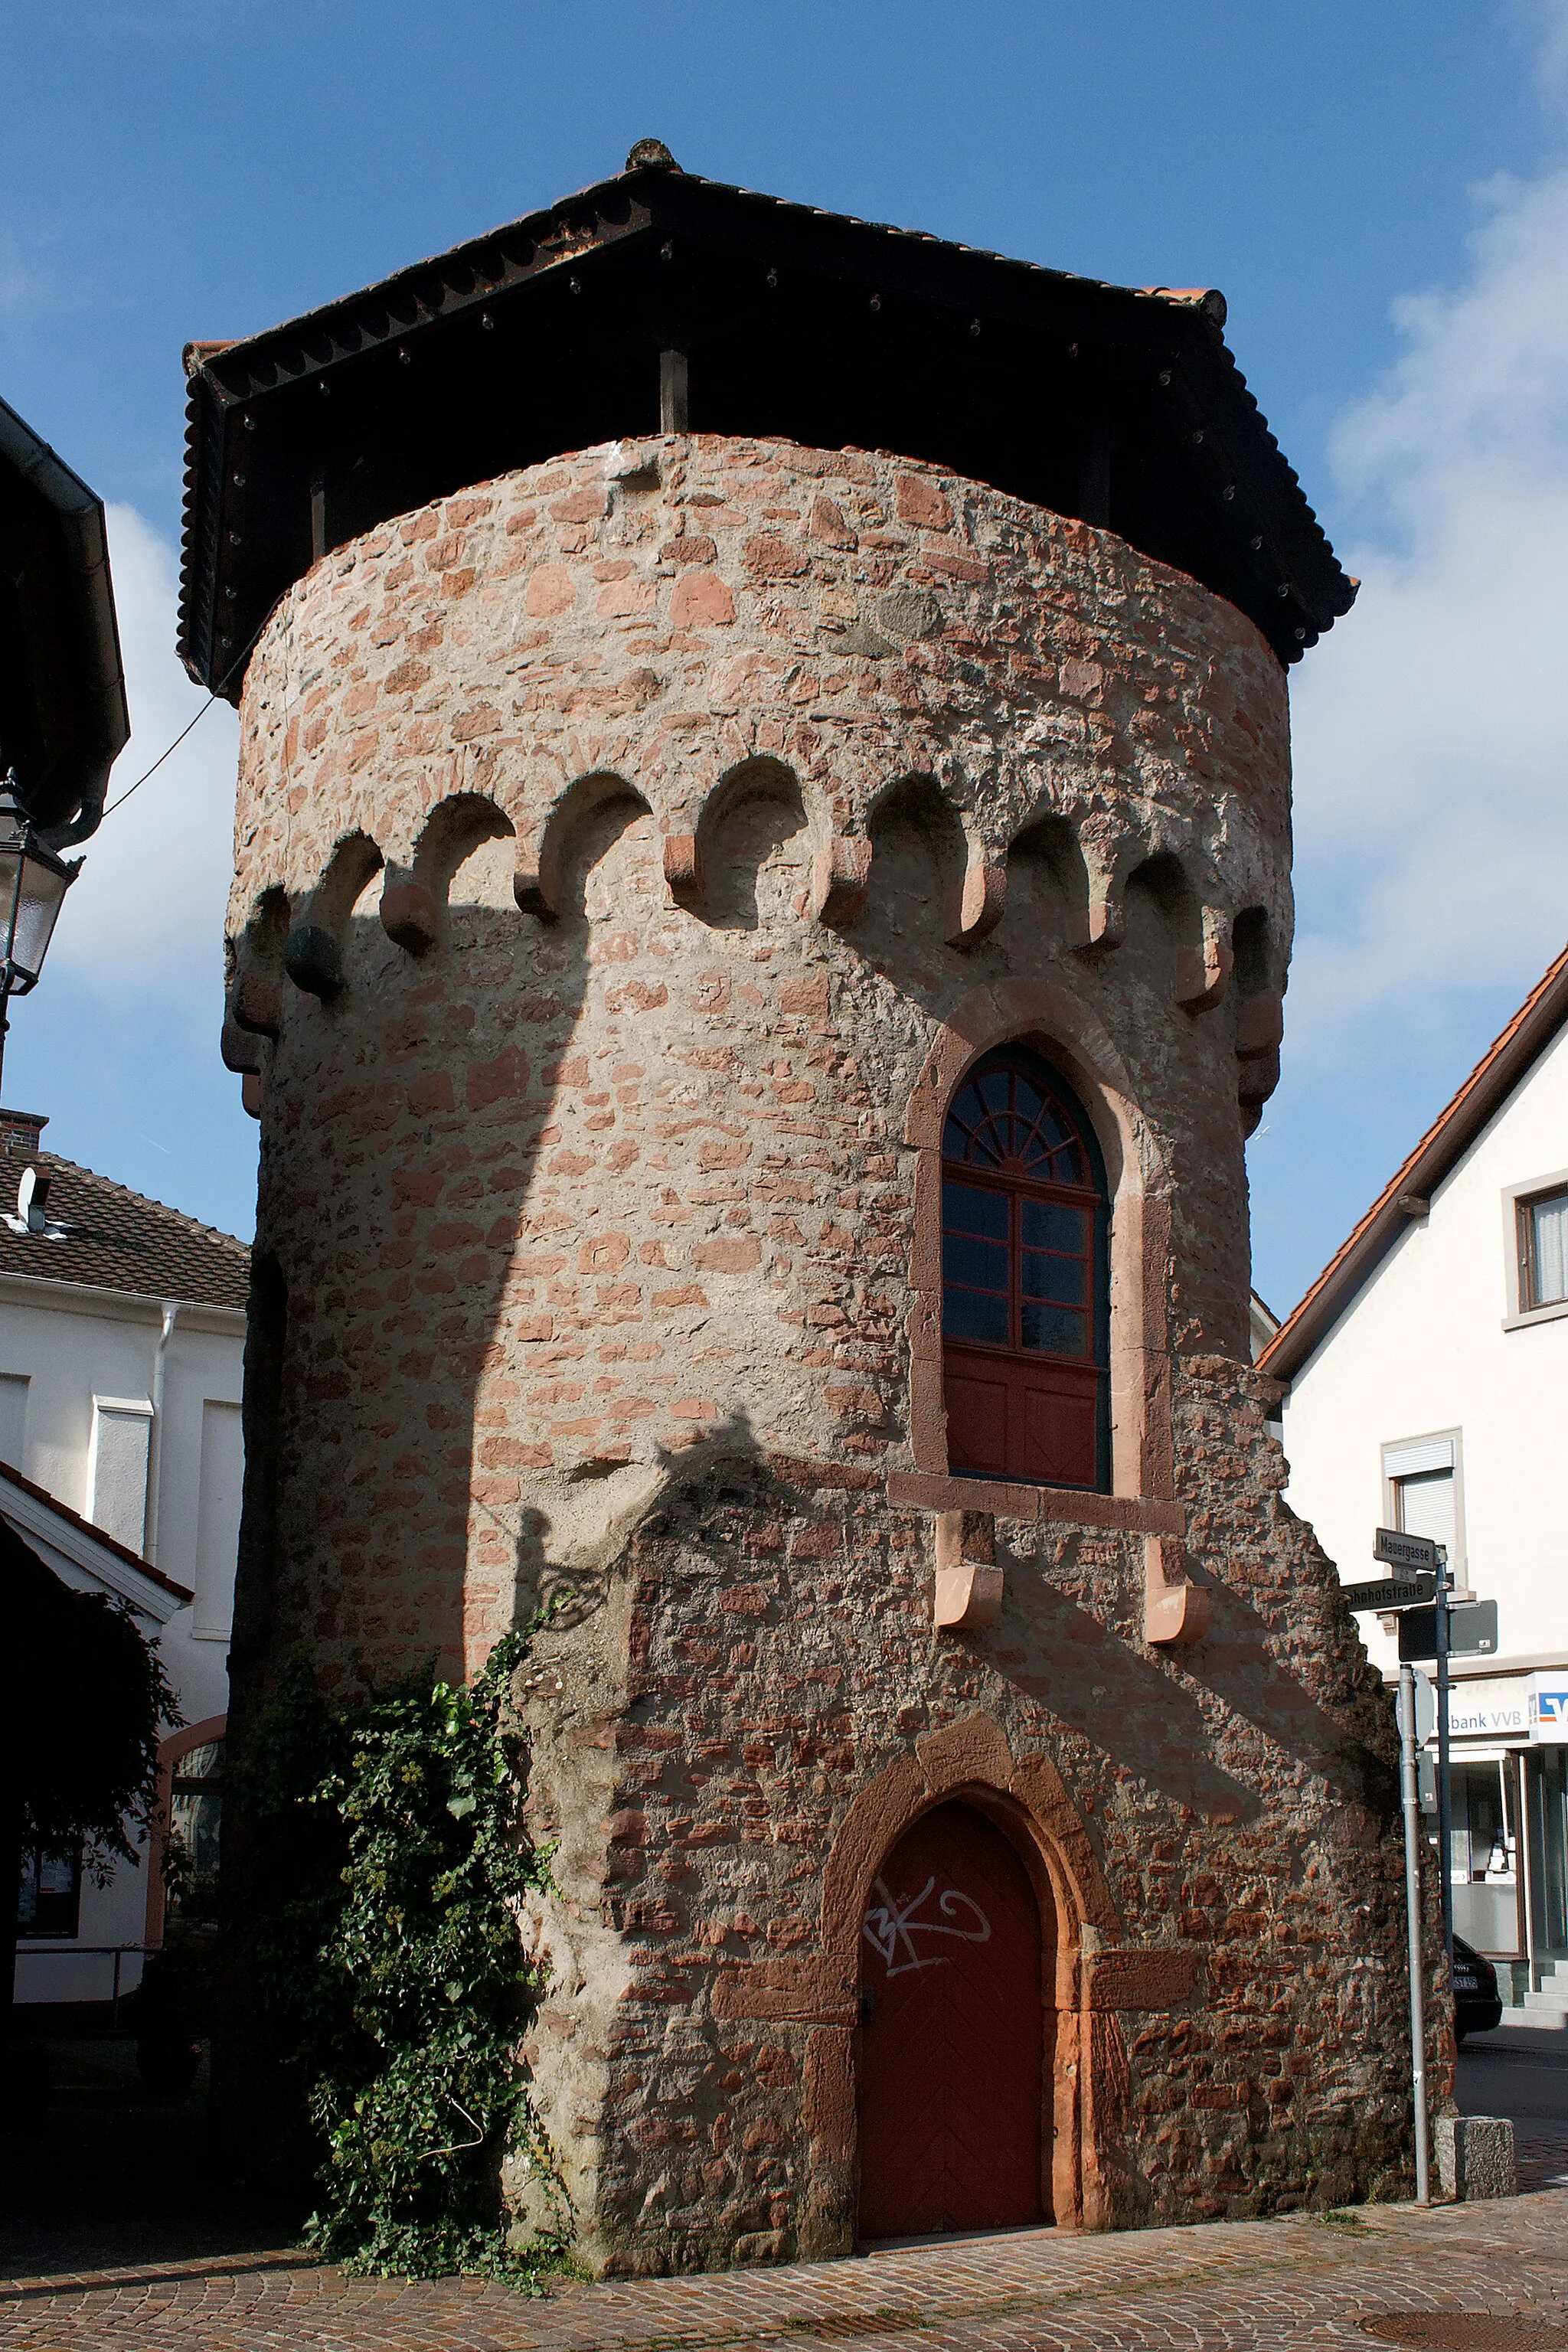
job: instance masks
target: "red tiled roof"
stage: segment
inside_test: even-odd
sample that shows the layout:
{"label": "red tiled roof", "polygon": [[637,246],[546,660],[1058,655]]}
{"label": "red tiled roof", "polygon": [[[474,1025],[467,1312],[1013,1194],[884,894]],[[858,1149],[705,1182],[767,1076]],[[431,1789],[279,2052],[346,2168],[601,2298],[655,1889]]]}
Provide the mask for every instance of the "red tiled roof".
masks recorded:
{"label": "red tiled roof", "polygon": [[1258,1361],[1260,1372],[1287,1382],[1294,1377],[1384,1258],[1413,1213],[1412,1203],[1425,1202],[1485,1128],[1521,1079],[1568,1021],[1568,950],[1564,948],[1286,1320]]}
{"label": "red tiled roof", "polygon": [[[246,1244],[39,1148],[37,1130],[46,1122],[11,1112],[0,1113],[0,1272],[219,1307],[245,1309],[251,1253]],[[68,1229],[59,1240],[32,1233],[16,1234],[3,1219],[16,1213],[18,1184],[28,1165],[48,1174],[47,1220]]]}

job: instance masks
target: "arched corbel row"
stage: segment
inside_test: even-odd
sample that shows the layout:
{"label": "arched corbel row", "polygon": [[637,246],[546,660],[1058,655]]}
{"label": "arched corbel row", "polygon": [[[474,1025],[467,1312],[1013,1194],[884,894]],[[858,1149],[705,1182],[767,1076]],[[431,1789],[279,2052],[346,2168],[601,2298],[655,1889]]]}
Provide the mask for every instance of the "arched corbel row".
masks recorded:
{"label": "arched corbel row", "polygon": [[289,933],[284,954],[285,971],[297,987],[328,1003],[341,992],[343,982],[342,936],[355,902],[384,862],[379,846],[366,835],[356,831],[339,844],[303,914]]}
{"label": "arched corbel row", "polygon": [[574,779],[555,801],[542,826],[537,832],[518,835],[518,856],[513,878],[513,898],[521,910],[547,924],[557,920],[562,911],[562,880],[565,857],[572,836],[583,823],[612,799],[634,800],[645,813],[650,806],[644,795],[621,775],[610,771],[596,771]]}
{"label": "arched corbel row", "polygon": [[451,882],[466,858],[486,840],[510,837],[516,828],[496,803],[484,794],[464,793],[437,803],[421,833],[409,870],[387,866],[378,908],[383,928],[395,943],[416,958],[427,953],[437,945]]}

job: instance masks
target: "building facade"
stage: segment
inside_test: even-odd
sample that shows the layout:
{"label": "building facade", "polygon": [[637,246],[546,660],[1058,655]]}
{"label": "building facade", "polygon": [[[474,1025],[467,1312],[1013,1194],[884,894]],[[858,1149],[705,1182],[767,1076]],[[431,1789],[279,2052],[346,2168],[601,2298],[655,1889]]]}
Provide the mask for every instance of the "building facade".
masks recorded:
{"label": "building facade", "polygon": [[[1359,2196],[1405,2164],[1402,1877],[1391,1715],[1311,1534],[1279,1506],[1283,1468],[1250,1360],[1245,1136],[1275,1077],[1290,924],[1286,662],[1350,597],[1280,472],[1267,482],[1316,616],[1237,583],[1256,517],[1237,486],[1277,463],[1220,341],[1215,298],[1135,295],[1028,272],[1029,332],[1050,355],[1058,438],[1010,439],[1016,267],[712,188],[635,155],[626,176],[353,306],[247,346],[194,346],[186,655],[214,679],[265,596],[279,599],[245,667],[227,1055],[261,1120],[261,1182],[235,1660],[237,1724],[301,1636],[339,1685],[429,1655],[470,1671],[503,1631],[550,1612],[516,1686],[532,1738],[527,1802],[553,1883],[526,1923],[544,1986],[526,2058],[559,2179],[508,2180],[523,2218],[563,2197],[582,2259],[604,2273],[844,2252],[861,2237],[1044,2220],[1101,2228]],[[572,402],[493,437],[486,386],[527,327],[554,336]],[[447,436],[440,488],[375,436],[405,385]],[[253,489],[311,536],[252,549]],[[753,303],[788,381],[739,370]],[[757,397],[820,437],[744,428]],[[903,298],[946,301],[936,345]]]}
{"label": "building facade", "polygon": [[[163,1748],[169,1769],[192,1754],[213,1774],[228,1706],[226,1664],[243,1475],[241,1399],[248,1252],[242,1244],[41,1150],[42,1118],[5,1111],[0,1126],[0,1514],[67,1583],[113,1593],[132,1606],[157,1644],[184,1721]],[[26,1859],[16,1997],[20,2003],[105,2002],[139,1981],[142,1946],[158,1941],[163,1911],[157,1870],[121,1866],[101,1887],[68,1855]],[[182,1791],[181,1816],[210,1843],[212,1807]]]}
{"label": "building facade", "polygon": [[[1288,1383],[1282,1410],[1289,1501],[1318,1528],[1347,1581],[1369,1576],[1373,1530],[1382,1524],[1433,1538],[1447,1547],[1458,1596],[1496,1604],[1497,1649],[1457,1656],[1452,1670],[1452,1866],[1456,1930],[1499,1962],[1512,2022],[1568,2024],[1568,1616],[1558,1497],[1568,1361],[1568,955],[1555,962],[1262,1356],[1263,1370]],[[1394,1622],[1363,1621],[1368,1651],[1386,1676],[1398,1672]]]}

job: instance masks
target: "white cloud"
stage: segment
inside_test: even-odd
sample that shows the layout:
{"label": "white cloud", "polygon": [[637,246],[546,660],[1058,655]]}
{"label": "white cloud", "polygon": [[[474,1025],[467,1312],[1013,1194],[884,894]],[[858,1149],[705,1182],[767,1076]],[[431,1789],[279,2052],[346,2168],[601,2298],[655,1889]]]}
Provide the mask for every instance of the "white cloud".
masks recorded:
{"label": "white cloud", "polygon": [[1294,688],[1300,929],[1290,1002],[1292,1053],[1321,1066],[1362,1046],[1386,1055],[1389,1024],[1431,1034],[1463,992],[1505,988],[1521,995],[1568,937],[1568,169],[1525,183],[1500,179],[1480,191],[1468,278],[1455,289],[1405,300],[1395,312],[1405,350],[1383,383],[1342,420],[1333,452],[1339,480],[1367,519],[1365,541],[1344,556],[1364,583],[1356,608],[1304,662]]}
{"label": "white cloud", "polygon": [[[128,996],[142,996],[191,1012],[211,1011],[215,1036],[221,1012],[223,921],[230,877],[237,742],[237,715],[221,701],[207,711],[184,742],[84,846],[86,863],[66,902],[50,955],[50,970],[68,969],[96,992],[122,1004]],[[108,511],[111,565],[132,726],[132,738],[110,776],[109,800],[125,792],[201,709],[206,697],[187,679],[174,652],[178,567],[174,551],[132,508],[113,505]]]}

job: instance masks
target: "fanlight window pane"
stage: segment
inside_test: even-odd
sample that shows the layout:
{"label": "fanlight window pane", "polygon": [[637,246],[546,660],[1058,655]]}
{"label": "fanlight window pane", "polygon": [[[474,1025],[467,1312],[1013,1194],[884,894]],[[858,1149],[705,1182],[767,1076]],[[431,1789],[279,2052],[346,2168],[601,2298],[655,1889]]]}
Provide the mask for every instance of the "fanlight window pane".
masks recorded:
{"label": "fanlight window pane", "polygon": [[1082,1186],[1089,1181],[1085,1155],[1070,1120],[1022,1072],[1002,1070],[984,1073],[966,1085],[955,1099],[945,1122],[943,1149],[946,1159],[977,1165],[1026,1171],[1038,1180]]}
{"label": "fanlight window pane", "polygon": [[1006,1296],[967,1290],[948,1286],[944,1287],[943,1328],[949,1338],[1003,1347],[1008,1344],[1009,1305]]}
{"label": "fanlight window pane", "polygon": [[1529,1202],[1524,1213],[1528,1220],[1526,1258],[1529,1278],[1528,1306],[1533,1307],[1568,1301],[1568,1191]]}
{"label": "fanlight window pane", "polygon": [[1022,1311],[1022,1342],[1025,1349],[1063,1356],[1087,1356],[1089,1352],[1089,1329],[1088,1315],[1026,1300]]}

